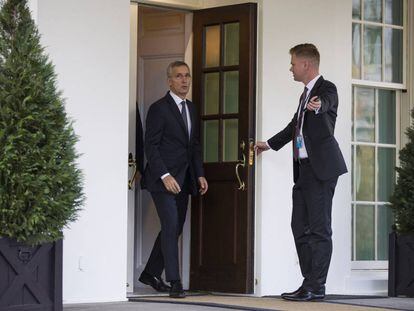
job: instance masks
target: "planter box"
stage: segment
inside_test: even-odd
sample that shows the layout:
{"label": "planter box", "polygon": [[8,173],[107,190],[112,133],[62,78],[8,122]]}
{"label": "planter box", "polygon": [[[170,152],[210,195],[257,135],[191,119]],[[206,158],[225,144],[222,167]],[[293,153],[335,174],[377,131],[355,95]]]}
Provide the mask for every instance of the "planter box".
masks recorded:
{"label": "planter box", "polygon": [[414,234],[406,235],[400,235],[392,231],[389,236],[389,264],[388,295],[394,297],[401,295],[404,296],[414,297]]}
{"label": "planter box", "polygon": [[27,311],[62,311],[62,241],[44,244],[32,247],[7,238],[0,238],[0,311],[18,311],[22,310]]}

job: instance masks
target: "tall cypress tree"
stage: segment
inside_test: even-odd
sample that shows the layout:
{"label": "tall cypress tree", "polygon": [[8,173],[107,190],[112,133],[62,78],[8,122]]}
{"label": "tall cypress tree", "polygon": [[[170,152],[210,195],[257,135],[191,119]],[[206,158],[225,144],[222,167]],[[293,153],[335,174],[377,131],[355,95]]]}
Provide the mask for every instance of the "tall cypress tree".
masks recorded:
{"label": "tall cypress tree", "polygon": [[405,234],[414,234],[414,108],[411,112],[412,122],[411,126],[407,129],[406,134],[409,138],[409,142],[405,146],[399,153],[400,167],[396,168],[398,175],[397,183],[393,194],[390,201],[391,201],[392,207],[395,217],[396,226],[397,232]]}
{"label": "tall cypress tree", "polygon": [[53,66],[40,43],[40,36],[28,8],[27,0],[3,0],[0,9],[0,237],[8,237],[33,244],[56,240],[62,237],[62,229],[77,218],[77,214],[83,203],[82,182],[82,175],[76,164],[78,156],[75,150],[77,138],[65,112],[62,94],[57,90],[56,76]]}

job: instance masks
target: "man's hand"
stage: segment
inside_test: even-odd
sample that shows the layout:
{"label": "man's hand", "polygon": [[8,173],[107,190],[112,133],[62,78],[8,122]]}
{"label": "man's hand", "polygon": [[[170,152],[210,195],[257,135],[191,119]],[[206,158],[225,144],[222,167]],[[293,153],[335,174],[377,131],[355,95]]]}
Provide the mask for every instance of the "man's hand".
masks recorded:
{"label": "man's hand", "polygon": [[201,195],[203,195],[207,192],[208,188],[208,184],[206,179],[204,178],[206,177],[200,177],[199,176],[198,181],[200,187],[199,191]]}
{"label": "man's hand", "polygon": [[263,152],[268,150],[271,148],[265,143],[267,142],[256,142],[255,147],[254,145],[255,152],[256,150],[257,155],[259,155]]}
{"label": "man's hand", "polygon": [[163,182],[166,189],[171,192],[175,194],[178,194],[181,190],[179,185],[173,176],[169,175],[162,179],[162,183]]}
{"label": "man's hand", "polygon": [[315,96],[311,98],[307,105],[307,110],[312,111],[318,110],[321,106],[321,102],[318,96]]}

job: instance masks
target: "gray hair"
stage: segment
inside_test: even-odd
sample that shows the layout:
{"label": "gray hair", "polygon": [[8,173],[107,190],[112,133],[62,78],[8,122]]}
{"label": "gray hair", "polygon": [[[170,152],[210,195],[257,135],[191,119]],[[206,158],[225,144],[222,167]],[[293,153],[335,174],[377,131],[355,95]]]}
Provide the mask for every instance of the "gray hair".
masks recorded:
{"label": "gray hair", "polygon": [[174,61],[169,64],[167,68],[167,78],[169,78],[171,77],[173,68],[184,66],[186,66],[190,72],[190,69],[188,65],[183,61]]}

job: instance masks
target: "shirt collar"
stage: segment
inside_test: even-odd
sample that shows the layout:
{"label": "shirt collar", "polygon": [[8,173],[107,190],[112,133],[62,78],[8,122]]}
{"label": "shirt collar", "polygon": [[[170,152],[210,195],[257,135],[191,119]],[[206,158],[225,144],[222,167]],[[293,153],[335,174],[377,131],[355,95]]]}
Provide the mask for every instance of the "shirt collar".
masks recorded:
{"label": "shirt collar", "polygon": [[316,82],[321,76],[320,74],[318,75],[307,84],[306,87],[308,90],[308,92],[310,92],[314,86]]}
{"label": "shirt collar", "polygon": [[177,105],[180,105],[182,101],[186,101],[186,99],[184,99],[184,100],[170,90],[169,92],[171,96],[174,100]]}

